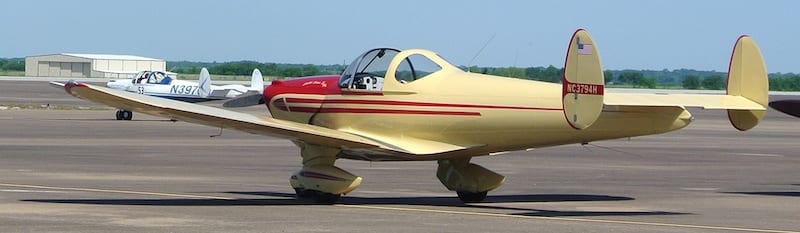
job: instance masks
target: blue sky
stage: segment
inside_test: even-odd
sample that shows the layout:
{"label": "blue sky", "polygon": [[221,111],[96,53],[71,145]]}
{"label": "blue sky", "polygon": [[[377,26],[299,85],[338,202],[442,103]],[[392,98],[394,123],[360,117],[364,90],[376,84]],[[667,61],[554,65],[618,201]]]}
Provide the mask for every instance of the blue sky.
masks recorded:
{"label": "blue sky", "polygon": [[138,0],[134,1],[4,1],[0,20],[3,24],[3,45],[8,46],[0,50],[0,57],[20,57],[61,52],[127,54],[160,58],[169,60],[212,61],[254,60],[264,62],[330,64],[348,62],[363,51],[373,47],[422,48],[435,51],[455,64],[466,65],[487,40],[495,36],[472,65],[487,66],[562,66],[568,39],[576,28],[585,28],[592,34],[603,58],[604,69],[692,69],[726,71],[733,43],[740,34],[750,34],[760,46],[770,72],[800,72],[800,62],[794,57],[800,50],[794,41],[800,33],[800,19],[795,15],[800,1],[754,1],[740,0],[718,1],[667,0],[547,1],[432,1],[426,0],[378,1],[248,1],[241,0],[207,1]]}

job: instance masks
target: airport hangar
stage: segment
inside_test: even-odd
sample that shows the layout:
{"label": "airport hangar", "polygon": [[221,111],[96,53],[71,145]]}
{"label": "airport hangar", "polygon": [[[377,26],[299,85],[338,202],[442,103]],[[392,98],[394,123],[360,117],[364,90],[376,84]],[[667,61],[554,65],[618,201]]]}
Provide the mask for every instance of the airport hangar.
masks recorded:
{"label": "airport hangar", "polygon": [[109,78],[128,78],[140,71],[145,70],[158,70],[162,71],[166,70],[166,62],[160,59],[129,55],[88,54],[62,53],[58,54],[31,56],[25,57],[25,76],[50,77],[86,77]]}

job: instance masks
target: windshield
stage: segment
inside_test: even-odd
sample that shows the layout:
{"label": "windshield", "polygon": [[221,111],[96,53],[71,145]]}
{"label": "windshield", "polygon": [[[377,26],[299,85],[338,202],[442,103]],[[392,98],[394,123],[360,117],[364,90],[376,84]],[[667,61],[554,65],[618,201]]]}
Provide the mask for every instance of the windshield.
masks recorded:
{"label": "windshield", "polygon": [[376,80],[380,79],[381,82],[387,71],[389,64],[396,54],[400,52],[399,50],[388,48],[377,48],[369,51],[355,58],[352,63],[348,66],[342,74],[339,81],[339,87],[342,88],[365,89],[358,86],[363,84],[362,79],[365,77],[372,77]]}

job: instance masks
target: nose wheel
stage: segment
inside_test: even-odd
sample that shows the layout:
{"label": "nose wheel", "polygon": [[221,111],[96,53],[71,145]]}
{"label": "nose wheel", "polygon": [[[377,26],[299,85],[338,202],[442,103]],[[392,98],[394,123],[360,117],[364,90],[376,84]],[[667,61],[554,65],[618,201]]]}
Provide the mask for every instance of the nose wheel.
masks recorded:
{"label": "nose wheel", "polygon": [[120,109],[116,111],[116,120],[132,120],[133,113],[130,111]]}

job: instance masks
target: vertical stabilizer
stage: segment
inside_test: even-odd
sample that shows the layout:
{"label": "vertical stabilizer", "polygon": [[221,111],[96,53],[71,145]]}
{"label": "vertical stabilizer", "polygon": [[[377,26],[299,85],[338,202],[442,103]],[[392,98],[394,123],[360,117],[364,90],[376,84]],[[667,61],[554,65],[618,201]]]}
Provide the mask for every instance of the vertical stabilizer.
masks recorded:
{"label": "vertical stabilizer", "polygon": [[249,88],[250,91],[256,91],[259,93],[263,93],[264,87],[264,83],[262,75],[259,69],[254,69],[252,74],[250,87]]}
{"label": "vertical stabilizer", "polygon": [[211,93],[212,92],[211,85],[211,80],[210,75],[207,69],[204,67],[203,69],[202,67],[199,77],[199,95],[202,97],[208,97]]}
{"label": "vertical stabilizer", "polygon": [[[749,36],[743,35],[736,42],[731,56],[728,74],[727,85],[727,95],[740,96],[764,106],[765,109],[768,104],[768,93],[769,87],[766,67],[760,51],[756,43]],[[728,116],[731,123],[734,127],[742,131],[754,128],[764,116],[766,110],[728,110]]]}
{"label": "vertical stabilizer", "polygon": [[604,84],[604,78],[599,55],[596,44],[593,41],[589,33],[582,29],[578,29],[573,35],[568,48],[564,69],[562,84],[563,88],[562,93],[562,101],[564,114],[567,122],[575,129],[585,129],[594,123],[601,113],[603,106]]}

